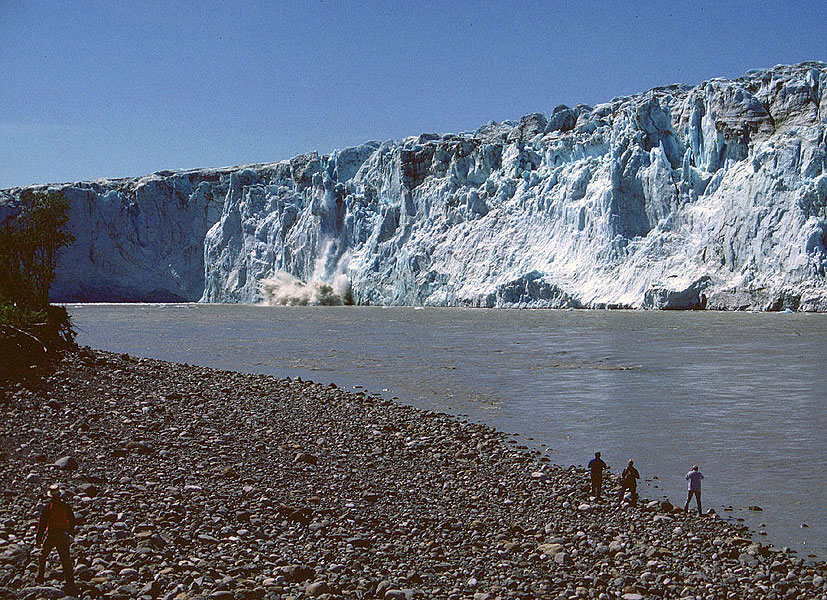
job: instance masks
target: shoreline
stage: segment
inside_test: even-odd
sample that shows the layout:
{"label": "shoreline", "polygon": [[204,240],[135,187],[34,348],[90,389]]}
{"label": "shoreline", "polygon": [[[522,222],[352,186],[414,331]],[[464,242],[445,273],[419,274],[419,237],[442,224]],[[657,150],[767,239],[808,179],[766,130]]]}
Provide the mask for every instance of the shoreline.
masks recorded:
{"label": "shoreline", "polygon": [[389,305],[371,304],[340,304],[336,305],[314,304],[269,304],[263,301],[255,302],[203,302],[199,300],[161,301],[93,301],[89,302],[56,300],[51,303],[63,307],[86,306],[171,306],[229,306],[240,305],[267,308],[338,308],[357,309],[361,308],[408,309],[448,309],[480,311],[500,311],[504,310],[529,311],[594,312],[667,313],[765,314],[776,315],[785,314],[827,315],[827,310],[759,309],[755,308],[737,309],[714,308],[694,309],[662,309],[627,306],[581,307],[540,307],[519,305],[499,307],[489,307],[466,305],[435,305],[393,304]]}
{"label": "shoreline", "polygon": [[[825,562],[806,563],[799,557],[752,540],[753,531],[711,516],[687,517],[659,501],[642,500],[634,507],[617,503],[618,481],[610,477],[602,503],[589,500],[587,471],[540,461],[532,451],[516,447],[504,433],[442,413],[421,410],[362,392],[354,393],[312,382],[175,364],[83,348],[66,356],[55,372],[30,390],[21,386],[1,390],[0,481],[7,499],[0,514],[7,525],[0,537],[0,591],[12,598],[35,598],[33,573],[25,570],[33,558],[31,522],[48,484],[59,480],[74,494],[73,505],[81,518],[74,550],[77,577],[86,597],[233,598],[341,597],[364,598],[599,598],[736,598],[815,597],[827,596]],[[77,459],[78,469],[65,471],[52,465],[64,455]]]}

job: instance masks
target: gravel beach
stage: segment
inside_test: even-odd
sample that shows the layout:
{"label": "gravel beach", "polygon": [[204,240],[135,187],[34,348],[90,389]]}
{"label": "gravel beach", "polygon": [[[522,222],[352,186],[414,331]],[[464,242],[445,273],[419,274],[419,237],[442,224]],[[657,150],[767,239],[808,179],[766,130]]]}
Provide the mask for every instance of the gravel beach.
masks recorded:
{"label": "gravel beach", "polygon": [[610,475],[602,502],[588,498],[588,472],[547,463],[535,450],[517,445],[500,432],[446,415],[404,406],[364,392],[354,393],[305,381],[235,373],[83,349],[68,354],[54,372],[35,384],[0,386],[0,599],[65,598],[56,552],[50,559],[46,584],[35,584],[37,517],[49,484],[62,483],[79,520],[73,550],[80,598],[143,599],[258,599],[347,598],[414,599],[581,598],[637,600],[648,598],[827,598],[826,564],[802,561],[795,553],[754,542],[751,532],[710,515],[686,514],[666,503],[641,499],[636,506],[618,502],[619,482]]}

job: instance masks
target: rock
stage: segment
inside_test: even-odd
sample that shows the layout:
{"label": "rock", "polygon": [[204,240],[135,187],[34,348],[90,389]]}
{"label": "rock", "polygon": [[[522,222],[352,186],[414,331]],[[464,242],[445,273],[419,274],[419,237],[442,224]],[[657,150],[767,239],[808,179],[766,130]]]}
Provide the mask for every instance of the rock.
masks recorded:
{"label": "rock", "polygon": [[787,567],[784,562],[776,560],[771,563],[769,569],[772,572],[777,572],[775,573],[786,571]]}
{"label": "rock", "polygon": [[10,544],[4,549],[0,548],[3,551],[0,554],[0,564],[13,565],[19,567],[23,567],[30,561],[30,549],[26,546],[19,544]]}
{"label": "rock", "polygon": [[383,580],[378,583],[376,587],[375,594],[377,597],[384,598],[385,593],[393,587],[389,580]]}
{"label": "rock", "polygon": [[74,457],[68,456],[64,456],[55,461],[52,465],[59,469],[64,470],[75,470],[79,467],[78,462]]}
{"label": "rock", "polygon": [[306,595],[313,597],[317,597],[329,593],[330,589],[326,582],[322,581],[318,581],[311,584],[306,587],[305,590]]}
{"label": "rock", "polygon": [[537,549],[544,554],[553,558],[555,556],[559,553],[564,551],[565,549],[562,544],[554,543],[547,544],[541,544]]}
{"label": "rock", "polygon": [[284,575],[287,580],[294,583],[300,583],[309,579],[315,575],[315,571],[313,568],[301,565],[290,565],[283,567],[279,570],[280,574]]}
{"label": "rock", "polygon": [[20,592],[23,599],[35,598],[39,599],[44,598],[50,600],[58,599],[66,597],[66,593],[59,588],[47,586],[38,586],[34,587],[23,588]]}
{"label": "rock", "polygon": [[409,585],[415,585],[422,584],[423,580],[420,574],[416,572],[412,572],[405,578],[405,582]]}
{"label": "rock", "polygon": [[385,592],[384,596],[385,600],[411,600],[415,598],[419,595],[416,590],[410,589],[390,589]]}
{"label": "rock", "polygon": [[766,548],[762,547],[760,543],[750,543],[744,550],[744,552],[752,556],[760,555],[765,556],[767,553]]}
{"label": "rock", "polygon": [[149,445],[142,441],[137,440],[133,440],[126,443],[124,447],[126,451],[147,455],[153,453],[153,450]]}
{"label": "rock", "polygon": [[655,546],[649,546],[644,553],[647,558],[654,558],[658,557],[671,556],[672,552],[668,548]]}
{"label": "rock", "polygon": [[310,521],[313,512],[312,509],[305,507],[297,507],[282,504],[278,506],[278,514],[284,517],[290,522],[295,522],[306,526]]}
{"label": "rock", "polygon": [[308,464],[312,465],[316,465],[318,461],[317,457],[307,453],[300,453],[295,456],[294,462]]}
{"label": "rock", "polygon": [[85,483],[78,486],[78,491],[81,493],[86,495],[91,498],[95,498],[98,494],[100,490],[97,486],[91,483]]}
{"label": "rock", "polygon": [[743,553],[738,555],[738,562],[744,565],[751,566],[759,564],[759,561],[754,556],[747,554]]}
{"label": "rock", "polygon": [[234,467],[229,466],[224,468],[220,472],[221,476],[228,478],[237,478],[238,474]]}

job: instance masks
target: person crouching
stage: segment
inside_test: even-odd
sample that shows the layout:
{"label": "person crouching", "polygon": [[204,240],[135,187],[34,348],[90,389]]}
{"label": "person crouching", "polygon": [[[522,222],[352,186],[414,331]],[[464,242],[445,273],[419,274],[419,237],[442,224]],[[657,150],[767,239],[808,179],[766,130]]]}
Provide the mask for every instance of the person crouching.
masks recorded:
{"label": "person crouching", "polygon": [[620,501],[622,502],[627,490],[631,493],[631,504],[636,505],[638,496],[636,489],[637,481],[640,477],[640,474],[634,466],[633,460],[630,458],[626,467],[622,472],[621,479]]}

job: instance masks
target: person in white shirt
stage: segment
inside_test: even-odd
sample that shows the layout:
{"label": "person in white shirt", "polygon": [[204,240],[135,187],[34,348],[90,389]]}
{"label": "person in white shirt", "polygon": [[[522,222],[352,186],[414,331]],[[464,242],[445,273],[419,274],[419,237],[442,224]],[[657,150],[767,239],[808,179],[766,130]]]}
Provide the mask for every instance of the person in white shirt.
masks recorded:
{"label": "person in white shirt", "polygon": [[698,466],[694,465],[690,471],[686,474],[685,478],[688,482],[688,494],[685,506],[685,512],[688,511],[690,502],[693,496],[696,498],[699,514],[702,514],[701,501],[701,480],[705,478],[702,473],[700,473]]}

